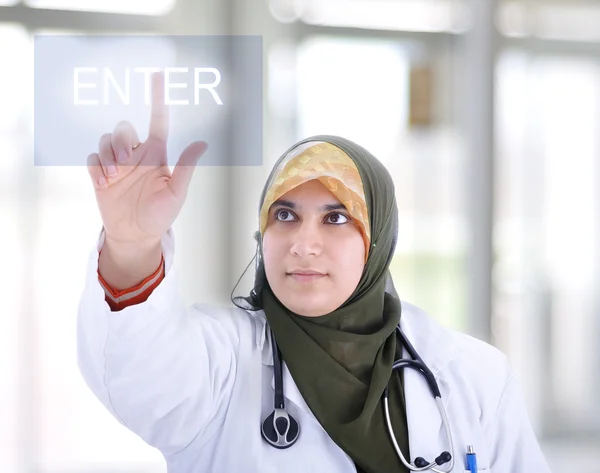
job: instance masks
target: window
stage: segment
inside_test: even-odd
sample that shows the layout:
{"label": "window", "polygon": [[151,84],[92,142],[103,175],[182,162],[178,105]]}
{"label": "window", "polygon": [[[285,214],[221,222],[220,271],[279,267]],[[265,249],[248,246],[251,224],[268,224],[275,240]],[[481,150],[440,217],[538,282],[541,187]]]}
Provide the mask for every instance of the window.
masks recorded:
{"label": "window", "polygon": [[0,24],[0,44],[12,46],[0,48],[0,64],[11,65],[10,69],[6,67],[4,73],[0,74],[0,102],[2,106],[2,113],[0,113],[0,164],[0,196],[5,199],[9,198],[7,192],[16,190],[18,183],[19,170],[25,167],[26,150],[22,145],[29,142],[29,137],[27,129],[30,109],[32,102],[30,91],[31,83],[31,67],[29,59],[30,42],[25,29],[17,25]]}
{"label": "window", "polygon": [[593,2],[580,1],[558,2],[543,1],[533,2],[515,0],[501,2],[496,17],[496,23],[501,33],[509,37],[525,37],[529,36],[554,40],[560,40],[594,42],[600,42],[600,31],[598,27],[600,20],[600,7]]}
{"label": "window", "polygon": [[398,0],[394,1],[384,0],[270,0],[270,9],[273,16],[279,21],[287,23],[299,20],[308,24],[327,26],[337,26],[408,31],[435,32],[460,32],[469,26],[468,10],[462,2],[454,0]]}
{"label": "window", "polygon": [[0,101],[2,108],[0,115],[0,201],[0,246],[5,249],[2,258],[3,269],[0,273],[3,307],[0,319],[0,376],[3,380],[0,392],[0,469],[7,471],[17,471],[23,436],[19,435],[26,421],[23,415],[29,408],[24,402],[23,389],[29,385],[26,362],[28,350],[25,343],[28,327],[24,288],[29,282],[27,262],[31,261],[22,234],[28,230],[28,219],[21,212],[27,205],[20,206],[16,193],[19,188],[31,189],[22,175],[26,153],[24,144],[30,142],[26,127],[27,108],[25,98],[28,92],[27,85],[23,80],[28,71],[27,65],[28,37],[21,26],[0,24],[0,45],[11,44],[10,48],[0,47],[0,64],[12,64],[14,68],[0,75]]}
{"label": "window", "polygon": [[548,433],[600,432],[599,411],[592,386],[598,386],[600,353],[597,342],[600,304],[597,289],[600,278],[599,200],[600,178],[598,163],[600,152],[597,125],[600,121],[600,68],[595,60],[554,55],[538,56],[521,51],[505,51],[498,64],[498,186],[497,191],[498,213],[495,244],[497,259],[495,271],[496,301],[493,321],[497,343],[508,353],[525,381],[530,405],[543,406],[537,420]]}
{"label": "window", "polygon": [[3,380],[0,396],[0,462],[3,471],[90,471],[99,467],[104,471],[126,471],[163,472],[165,467],[162,456],[116,421],[91,393],[78,371],[76,353],[76,320],[78,297],[64,297],[65,293],[79,295],[82,289],[82,278],[89,253],[101,227],[93,190],[83,157],[82,166],[35,167],[32,156],[33,71],[32,38],[22,26],[0,24],[0,44],[11,46],[0,48],[0,63],[12,65],[0,77],[0,156],[0,244],[5,250],[2,261],[6,269],[0,273],[3,307],[0,323],[0,374]]}
{"label": "window", "polygon": [[[411,126],[409,112],[411,69],[429,61],[426,48],[391,40],[362,40],[321,36],[308,38],[297,47],[297,139],[317,134],[337,134],[348,138],[367,148],[385,164],[395,181],[400,218],[397,250],[391,268],[397,290],[403,299],[421,306],[441,322],[457,327],[463,327],[465,320],[466,277],[464,267],[466,254],[465,243],[465,217],[462,202],[462,162],[463,158],[461,138],[452,125],[441,119],[423,127]],[[276,68],[272,75],[278,84],[286,81],[278,79]],[[440,87],[452,87],[450,80]],[[366,121],[373,125],[364,127]]]}
{"label": "window", "polygon": [[130,0],[90,0],[86,1],[74,0],[25,0],[26,5],[35,8],[66,10],[89,11],[129,14],[154,15],[158,16],[168,14],[175,4],[175,0],[148,0],[144,1]]}

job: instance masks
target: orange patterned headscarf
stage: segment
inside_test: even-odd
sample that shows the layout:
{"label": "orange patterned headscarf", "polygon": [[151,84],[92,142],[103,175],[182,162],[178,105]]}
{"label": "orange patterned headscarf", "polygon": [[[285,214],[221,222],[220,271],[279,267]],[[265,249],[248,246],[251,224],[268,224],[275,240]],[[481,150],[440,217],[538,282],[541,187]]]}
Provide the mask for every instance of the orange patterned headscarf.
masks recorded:
{"label": "orange patterned headscarf", "polygon": [[286,193],[304,183],[314,179],[319,180],[346,208],[362,234],[365,246],[365,262],[368,258],[371,240],[369,218],[362,181],[358,170],[352,159],[343,151],[335,145],[325,142],[310,142],[294,149],[280,164],[274,175],[265,197],[260,213],[260,232],[263,236],[267,225],[269,210],[272,204]]}

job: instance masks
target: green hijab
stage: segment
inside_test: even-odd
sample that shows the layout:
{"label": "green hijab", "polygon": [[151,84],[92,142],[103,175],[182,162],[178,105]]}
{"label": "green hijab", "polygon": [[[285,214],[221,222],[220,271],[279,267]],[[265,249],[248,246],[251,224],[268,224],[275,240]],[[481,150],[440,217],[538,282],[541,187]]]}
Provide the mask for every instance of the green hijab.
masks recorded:
{"label": "green hijab", "polygon": [[375,473],[408,471],[398,458],[389,436],[384,416],[382,394],[389,382],[390,414],[397,441],[405,457],[409,458],[407,425],[402,375],[397,372],[391,373],[394,358],[401,355],[401,347],[395,331],[401,317],[401,304],[395,292],[388,268],[396,246],[398,214],[393,182],[386,168],[369,152],[355,143],[339,137],[322,135],[304,139],[287,150],[273,168],[261,195],[259,210],[271,184],[278,165],[296,146],[313,141],[329,142],[344,151],[354,162],[362,179],[369,216],[371,243],[368,259],[358,286],[346,302],[333,312],[320,317],[304,317],[291,312],[274,295],[265,276],[260,237],[254,289],[246,300],[256,308],[263,309],[286,364],[306,403],[331,439],[353,459],[359,472]]}

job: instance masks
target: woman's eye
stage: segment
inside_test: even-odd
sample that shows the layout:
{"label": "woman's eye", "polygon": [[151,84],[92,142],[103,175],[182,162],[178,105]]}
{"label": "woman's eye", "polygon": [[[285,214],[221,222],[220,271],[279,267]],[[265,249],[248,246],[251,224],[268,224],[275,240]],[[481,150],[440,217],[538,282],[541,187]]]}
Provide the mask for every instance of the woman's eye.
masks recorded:
{"label": "woman's eye", "polygon": [[286,210],[282,209],[275,211],[275,218],[276,220],[285,221],[292,221],[293,219],[293,214],[290,212]]}
{"label": "woman's eye", "polygon": [[330,214],[327,218],[328,223],[337,224],[341,224],[346,223],[350,220],[349,219],[346,215],[339,213],[332,213],[334,214]]}

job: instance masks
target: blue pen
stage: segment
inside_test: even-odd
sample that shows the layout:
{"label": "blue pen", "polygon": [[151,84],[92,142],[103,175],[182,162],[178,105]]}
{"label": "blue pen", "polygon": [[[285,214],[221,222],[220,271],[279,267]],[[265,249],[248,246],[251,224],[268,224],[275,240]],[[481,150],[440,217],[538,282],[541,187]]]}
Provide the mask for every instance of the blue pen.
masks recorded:
{"label": "blue pen", "polygon": [[472,473],[477,473],[477,464],[476,455],[474,451],[474,449],[472,445],[468,445],[467,450],[466,460],[467,462],[467,469]]}

